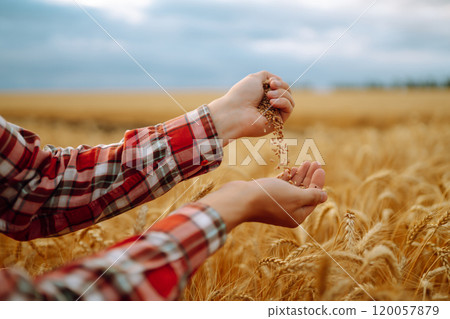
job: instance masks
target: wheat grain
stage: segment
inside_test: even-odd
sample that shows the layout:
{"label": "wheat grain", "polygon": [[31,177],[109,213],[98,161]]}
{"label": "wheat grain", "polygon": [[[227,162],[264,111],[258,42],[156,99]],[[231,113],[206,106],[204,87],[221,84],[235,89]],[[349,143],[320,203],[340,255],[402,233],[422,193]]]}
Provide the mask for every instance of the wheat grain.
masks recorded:
{"label": "wheat grain", "polygon": [[291,252],[286,258],[286,262],[289,262],[297,257],[309,249],[318,247],[319,246],[315,243],[309,243],[305,244],[292,251]]}
{"label": "wheat grain", "polygon": [[288,261],[285,261],[283,266],[281,270],[279,271],[284,272],[291,272],[302,271],[306,269],[304,268],[315,268],[318,266],[313,261],[317,259],[323,255],[316,254],[312,254],[314,255],[310,255],[297,257]]}
{"label": "wheat grain", "polygon": [[279,258],[273,257],[266,257],[259,261],[259,267],[265,266],[268,265],[273,265],[282,266],[286,265],[286,261],[283,260]]}
{"label": "wheat grain", "polygon": [[448,211],[438,220],[436,228],[438,228],[443,226],[447,224],[448,222],[449,224],[450,218],[450,211]]}
{"label": "wheat grain", "polygon": [[258,107],[258,111],[265,117],[269,125],[273,127],[275,137],[272,141],[275,147],[274,150],[275,153],[278,157],[279,163],[277,168],[287,168],[288,163],[281,163],[281,155],[287,153],[287,146],[284,141],[283,126],[283,121],[279,112],[277,109],[271,106],[270,101],[266,94],[270,89],[270,81],[264,81],[263,83],[264,95]]}
{"label": "wheat grain", "polygon": [[418,223],[416,223],[408,234],[407,237],[406,246],[410,246],[412,243],[423,230],[428,227],[428,223],[433,219],[433,217],[430,213],[430,215],[427,215],[421,219]]}
{"label": "wheat grain", "polygon": [[432,247],[433,250],[441,261],[446,270],[448,279],[450,280],[450,264],[448,260],[449,253],[450,253],[448,248],[443,248],[439,247],[432,243],[428,243],[428,245]]}
{"label": "wheat grain", "polygon": [[424,274],[422,278],[429,280],[430,280],[435,277],[443,274],[447,274],[447,270],[445,266],[442,266],[440,267],[428,272],[429,273]]}

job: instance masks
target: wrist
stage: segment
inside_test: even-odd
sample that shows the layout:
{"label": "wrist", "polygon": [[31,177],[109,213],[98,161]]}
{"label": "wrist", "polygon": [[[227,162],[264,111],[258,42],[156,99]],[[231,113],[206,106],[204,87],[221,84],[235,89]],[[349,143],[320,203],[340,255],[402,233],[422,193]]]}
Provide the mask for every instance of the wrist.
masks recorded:
{"label": "wrist", "polygon": [[198,201],[211,207],[219,213],[226,225],[227,233],[235,227],[242,223],[247,222],[252,220],[252,212],[255,207],[251,204],[255,202],[253,198],[253,192],[247,192],[247,187],[250,186],[248,182],[238,181],[225,184],[221,189],[206,196]]}
{"label": "wrist", "polygon": [[226,146],[231,140],[236,139],[241,137],[241,128],[238,121],[239,117],[239,114],[234,114],[233,110],[229,107],[230,105],[229,101],[227,100],[226,95],[222,97],[217,99],[208,104],[210,111],[211,117],[217,132],[218,138],[223,140],[223,146]]}

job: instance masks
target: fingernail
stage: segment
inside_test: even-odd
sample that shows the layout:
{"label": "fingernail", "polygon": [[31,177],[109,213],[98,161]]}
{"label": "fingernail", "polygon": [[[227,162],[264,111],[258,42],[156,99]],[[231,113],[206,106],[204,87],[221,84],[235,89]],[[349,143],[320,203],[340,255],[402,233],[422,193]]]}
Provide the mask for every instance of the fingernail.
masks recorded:
{"label": "fingernail", "polygon": [[273,82],[272,82],[274,86],[279,87],[281,86],[281,82],[277,80],[273,80]]}
{"label": "fingernail", "polygon": [[270,101],[270,104],[274,105],[272,104],[274,104],[279,101],[277,100],[279,99],[270,99],[269,103]]}
{"label": "fingernail", "polygon": [[322,191],[321,194],[321,202],[325,202],[327,199],[327,193],[324,191]]}
{"label": "fingernail", "polygon": [[275,97],[277,95],[277,91],[273,90],[269,90],[267,94],[273,97]]}

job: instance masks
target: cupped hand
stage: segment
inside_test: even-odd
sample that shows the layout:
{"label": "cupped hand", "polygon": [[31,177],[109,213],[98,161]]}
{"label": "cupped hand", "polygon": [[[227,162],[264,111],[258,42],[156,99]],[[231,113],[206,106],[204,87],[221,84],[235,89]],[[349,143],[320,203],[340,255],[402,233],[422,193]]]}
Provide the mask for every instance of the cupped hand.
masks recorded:
{"label": "cupped hand", "polygon": [[280,174],[277,179],[268,178],[255,181],[272,201],[267,201],[261,202],[261,207],[266,213],[257,215],[252,218],[256,221],[287,227],[297,227],[311,214],[317,205],[327,200],[327,194],[322,189],[325,183],[325,172],[320,166],[319,162],[305,162],[299,167],[295,167]]}
{"label": "cupped hand", "polygon": [[[229,231],[240,223],[252,221],[287,227],[296,227],[304,221],[312,212],[317,205],[327,200],[327,194],[322,189],[325,182],[325,173],[317,162],[312,163],[306,162],[299,167],[292,169],[290,176],[286,173],[280,178],[266,178],[245,182],[241,181],[228,183],[217,191],[206,196],[199,201],[209,205],[218,211],[225,222]],[[292,184],[287,181],[291,180]]]}

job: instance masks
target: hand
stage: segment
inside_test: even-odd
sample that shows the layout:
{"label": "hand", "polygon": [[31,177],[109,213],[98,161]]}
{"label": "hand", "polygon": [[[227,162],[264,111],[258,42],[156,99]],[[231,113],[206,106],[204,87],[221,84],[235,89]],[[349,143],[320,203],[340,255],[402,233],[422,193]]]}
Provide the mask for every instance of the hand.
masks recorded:
{"label": "hand", "polygon": [[257,108],[263,98],[264,92],[262,83],[268,79],[270,82],[270,90],[267,95],[273,107],[279,109],[283,121],[286,121],[293,110],[294,104],[288,84],[279,77],[272,74],[266,71],[262,71],[257,73],[251,74],[246,77],[236,84],[222,97],[211,102],[209,106],[216,129],[220,138],[224,139],[224,145],[228,144],[230,139],[236,139],[242,137],[253,137],[266,135],[274,129],[265,123],[268,121],[259,112]]}
{"label": "hand", "polygon": [[[261,222],[279,226],[296,227],[304,221],[312,212],[317,205],[326,201],[328,195],[322,190],[325,180],[325,173],[317,162],[312,163],[306,162],[298,168],[293,168],[291,176],[285,174],[280,178],[265,178],[247,182],[239,181],[226,184],[219,190],[206,196],[198,201],[213,207],[219,213],[226,224],[228,231],[243,222]],[[307,189],[286,182],[290,180],[298,185],[303,184]]]}

